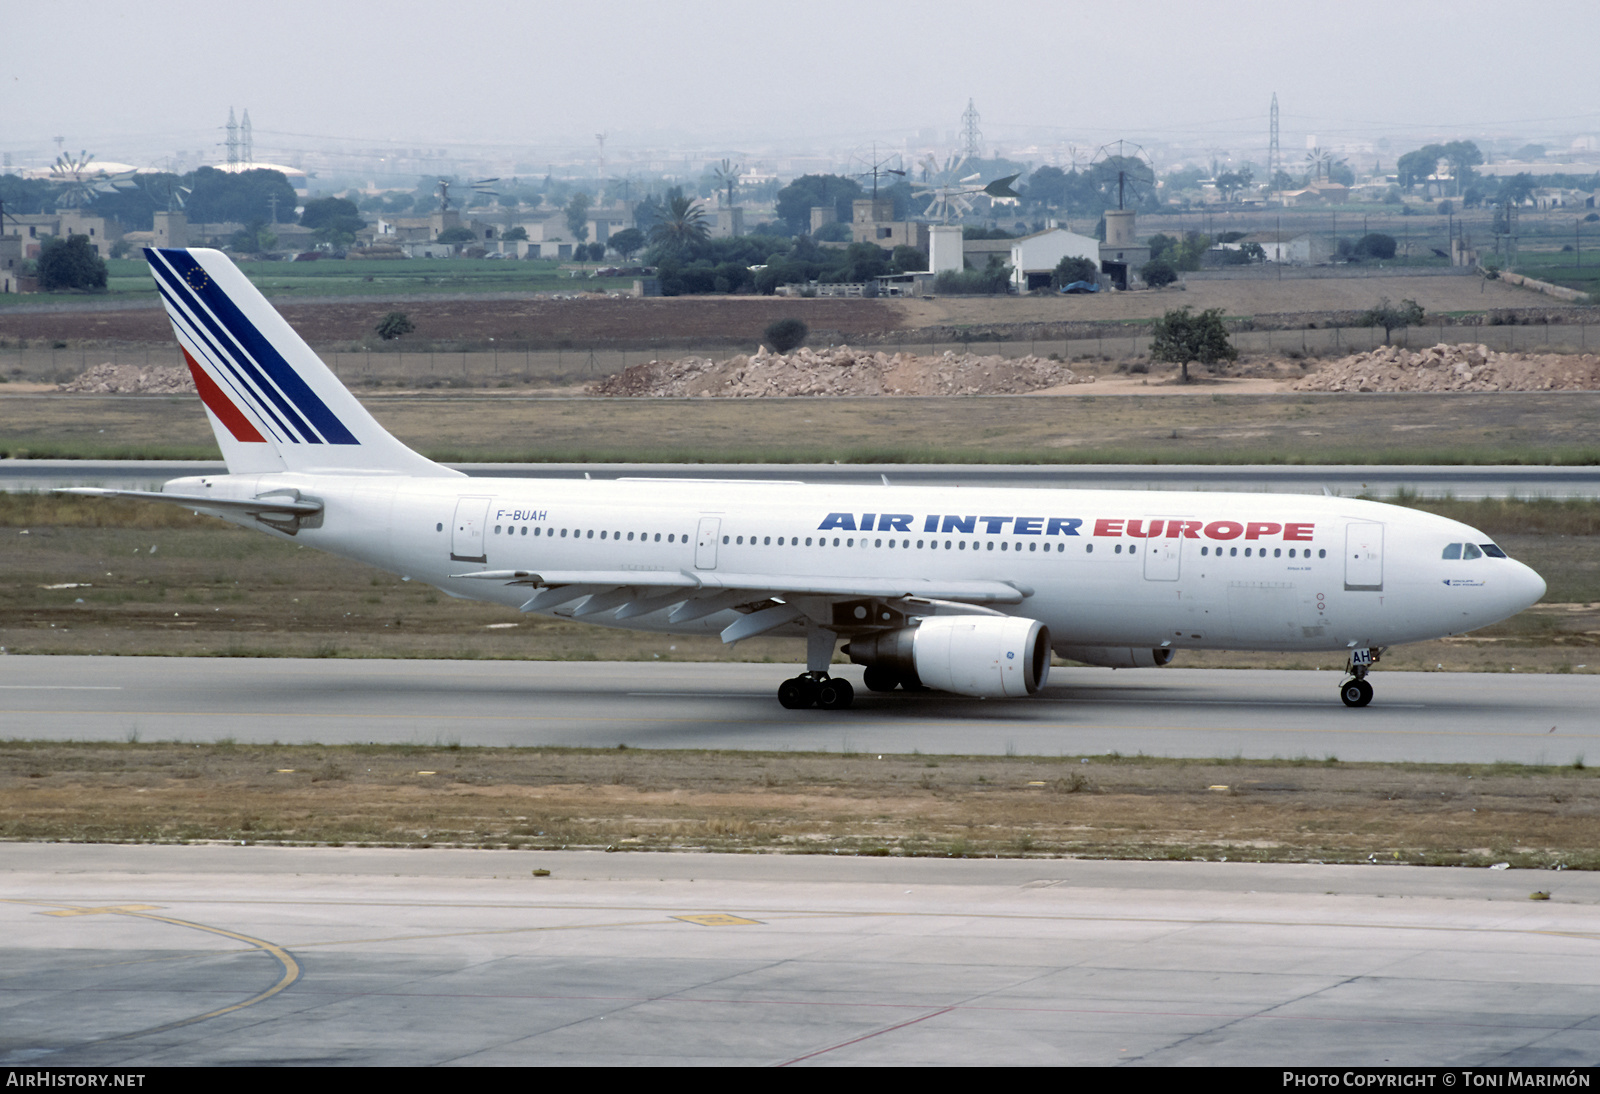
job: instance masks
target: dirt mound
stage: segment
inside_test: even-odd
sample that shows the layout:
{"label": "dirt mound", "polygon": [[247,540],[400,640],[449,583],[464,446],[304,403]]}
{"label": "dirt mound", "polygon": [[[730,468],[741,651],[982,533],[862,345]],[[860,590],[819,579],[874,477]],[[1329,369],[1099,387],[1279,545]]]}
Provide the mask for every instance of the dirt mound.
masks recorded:
{"label": "dirt mound", "polygon": [[1588,390],[1600,389],[1600,359],[1593,355],[1532,354],[1491,352],[1482,344],[1442,344],[1418,351],[1391,346],[1351,356],[1326,365],[1293,385],[1295,390],[1333,392],[1410,392]]}
{"label": "dirt mound", "polygon": [[788,354],[772,353],[762,347],[756,354],[717,361],[699,357],[647,362],[597,382],[588,388],[590,394],[606,396],[738,397],[1018,394],[1066,384],[1094,382],[1092,376],[1077,376],[1065,364],[1033,356],[1009,358],[947,352],[939,356],[876,352],[841,346],[818,352],[803,348]]}
{"label": "dirt mound", "polygon": [[156,366],[144,367],[128,364],[103,363],[90,368],[71,381],[58,385],[58,391],[74,393],[113,394],[134,394],[138,393],[167,394],[194,393],[196,389],[187,368]]}

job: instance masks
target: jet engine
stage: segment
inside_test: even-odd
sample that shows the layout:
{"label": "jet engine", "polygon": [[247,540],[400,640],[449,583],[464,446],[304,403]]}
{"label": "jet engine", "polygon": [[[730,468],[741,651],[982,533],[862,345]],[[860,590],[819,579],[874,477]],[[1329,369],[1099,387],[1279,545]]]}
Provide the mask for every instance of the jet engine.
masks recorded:
{"label": "jet engine", "polygon": [[1136,648],[1057,646],[1055,652],[1066,659],[1097,666],[1116,668],[1146,668],[1163,667],[1171,662],[1174,651],[1168,648]]}
{"label": "jet engine", "polygon": [[994,616],[924,617],[918,625],[855,638],[843,648],[853,662],[894,672],[906,681],[949,692],[978,697],[1021,697],[1035,692],[1047,682],[1051,652],[1048,628],[1033,619]]}

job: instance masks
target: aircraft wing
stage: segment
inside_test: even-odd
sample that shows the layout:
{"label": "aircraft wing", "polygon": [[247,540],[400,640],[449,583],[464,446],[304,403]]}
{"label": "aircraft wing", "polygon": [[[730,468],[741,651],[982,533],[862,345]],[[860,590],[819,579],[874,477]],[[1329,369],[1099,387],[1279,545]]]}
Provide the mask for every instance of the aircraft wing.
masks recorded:
{"label": "aircraft wing", "polygon": [[454,579],[487,580],[534,587],[556,587],[580,585],[743,591],[755,593],[845,597],[916,598],[975,603],[1021,603],[1033,590],[1001,581],[973,580],[946,580],[906,577],[807,576],[788,574],[627,570],[490,570],[449,575]]}
{"label": "aircraft wing", "polygon": [[548,610],[582,599],[573,612],[574,618],[614,609],[619,620],[670,608],[669,623],[687,623],[732,608],[745,614],[722,631],[723,641],[730,642],[771,631],[800,619],[806,612],[792,601],[798,598],[820,598],[831,601],[873,598],[966,605],[1017,604],[1034,593],[1029,587],[1000,581],[746,573],[714,571],[518,570],[490,570],[450,575],[455,579],[496,581],[538,589],[522,607],[524,611]]}

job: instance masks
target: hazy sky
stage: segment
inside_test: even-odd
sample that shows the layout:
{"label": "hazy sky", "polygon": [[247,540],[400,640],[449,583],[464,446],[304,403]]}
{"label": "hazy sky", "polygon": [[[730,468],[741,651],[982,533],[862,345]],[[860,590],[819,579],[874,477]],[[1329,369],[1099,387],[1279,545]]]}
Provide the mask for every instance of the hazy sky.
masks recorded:
{"label": "hazy sky", "polygon": [[952,0],[733,0],[689,5],[631,0],[549,3],[284,1],[236,6],[213,0],[22,2],[6,13],[0,146],[19,163],[49,161],[57,135],[106,159],[148,159],[180,148],[218,158],[228,106],[251,112],[258,159],[344,142],[451,148],[489,144],[540,159],[587,147],[604,130],[613,155],[681,147],[835,149],[877,139],[895,143],[930,129],[941,144],[957,128],[969,97],[977,102],[986,144],[1175,140],[1258,154],[1273,91],[1280,97],[1284,151],[1302,153],[1308,131],[1332,145],[1348,139],[1600,133],[1600,3],[1595,0],[1317,0],[1205,0],[956,2]]}

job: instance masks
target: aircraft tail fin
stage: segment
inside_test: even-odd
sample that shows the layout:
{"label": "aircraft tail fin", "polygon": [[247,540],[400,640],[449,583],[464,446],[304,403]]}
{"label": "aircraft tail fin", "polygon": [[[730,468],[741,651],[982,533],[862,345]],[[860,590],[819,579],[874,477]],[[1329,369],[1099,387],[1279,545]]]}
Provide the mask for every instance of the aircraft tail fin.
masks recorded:
{"label": "aircraft tail fin", "polygon": [[225,254],[211,249],[148,249],[144,252],[230,473],[375,471],[421,476],[455,476],[459,474],[421,456],[387,433]]}

